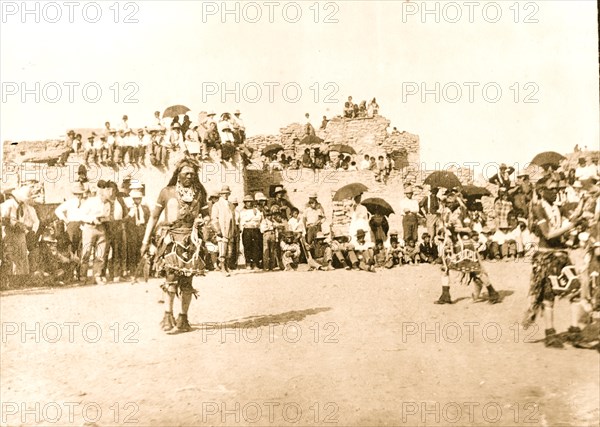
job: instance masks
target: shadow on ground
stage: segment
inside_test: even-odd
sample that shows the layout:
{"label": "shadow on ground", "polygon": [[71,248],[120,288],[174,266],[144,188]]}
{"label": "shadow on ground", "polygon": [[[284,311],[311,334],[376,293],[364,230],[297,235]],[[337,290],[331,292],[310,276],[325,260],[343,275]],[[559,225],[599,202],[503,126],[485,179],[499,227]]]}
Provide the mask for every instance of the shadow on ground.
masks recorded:
{"label": "shadow on ground", "polygon": [[193,325],[194,329],[212,330],[246,328],[257,328],[271,325],[275,325],[290,322],[298,322],[303,320],[308,316],[314,315],[331,310],[331,307],[318,307],[320,308],[315,308],[298,311],[292,311],[276,314],[253,316],[240,319],[232,320],[219,323],[205,323]]}

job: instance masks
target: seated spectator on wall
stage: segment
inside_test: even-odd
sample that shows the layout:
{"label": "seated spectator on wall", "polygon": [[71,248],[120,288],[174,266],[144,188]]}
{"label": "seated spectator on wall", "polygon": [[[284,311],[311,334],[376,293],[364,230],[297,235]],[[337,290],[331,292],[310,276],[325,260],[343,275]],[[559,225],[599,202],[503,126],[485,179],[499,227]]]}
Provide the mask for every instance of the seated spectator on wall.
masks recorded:
{"label": "seated spectator on wall", "polygon": [[360,169],[363,170],[370,170],[371,167],[370,158],[368,154],[365,154],[363,159],[360,164]]}

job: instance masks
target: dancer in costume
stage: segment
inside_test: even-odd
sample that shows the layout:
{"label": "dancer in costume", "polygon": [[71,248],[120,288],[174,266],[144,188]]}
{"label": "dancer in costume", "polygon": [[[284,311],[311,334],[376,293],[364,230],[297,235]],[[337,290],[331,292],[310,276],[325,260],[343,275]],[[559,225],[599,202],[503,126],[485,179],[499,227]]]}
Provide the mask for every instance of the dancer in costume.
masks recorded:
{"label": "dancer in costume", "polygon": [[[156,204],[147,225],[141,249],[142,257],[148,250],[150,239],[157,225],[157,249],[154,262],[157,270],[166,278],[165,283],[161,286],[168,296],[166,310],[161,325],[163,330],[172,333],[191,331],[187,315],[191,302],[192,295],[197,296],[197,292],[192,285],[193,276],[202,274],[204,265],[201,254],[202,239],[200,231],[204,221],[203,215],[207,210],[206,191],[199,180],[199,166],[194,160],[184,159],[177,166],[169,183],[160,193]],[[173,314],[173,308],[175,295],[181,298],[181,311],[176,322]],[[162,222],[158,222],[164,211],[164,218]]]}

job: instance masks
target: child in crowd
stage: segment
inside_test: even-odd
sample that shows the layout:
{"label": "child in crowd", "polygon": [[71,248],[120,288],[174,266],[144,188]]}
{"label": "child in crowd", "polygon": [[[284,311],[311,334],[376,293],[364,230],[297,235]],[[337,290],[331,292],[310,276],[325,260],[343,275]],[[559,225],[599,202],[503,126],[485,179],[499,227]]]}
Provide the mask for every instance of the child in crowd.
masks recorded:
{"label": "child in crowd", "polygon": [[384,157],[380,155],[377,160],[375,166],[374,173],[375,171],[375,180],[378,182],[383,182],[385,183],[387,181],[386,168]]}
{"label": "child in crowd", "polygon": [[352,243],[353,248],[357,256],[359,263],[359,267],[361,270],[373,272],[374,270],[373,248],[374,244],[366,239],[366,234],[365,230],[359,229],[356,233],[355,239]]}
{"label": "child in crowd", "polygon": [[434,263],[438,257],[436,245],[431,242],[431,237],[426,231],[422,236],[422,242],[419,246],[419,257],[421,262],[428,263]]}
{"label": "child in crowd", "polygon": [[402,265],[402,258],[403,250],[400,244],[397,233],[396,235],[390,236],[390,245],[387,249],[387,253],[386,268],[392,268],[397,265]]}
{"label": "child in crowd", "polygon": [[416,245],[416,243],[410,238],[405,241],[406,245],[403,252],[403,259],[405,264],[413,265],[419,263],[419,249]]}
{"label": "child in crowd", "polygon": [[282,259],[282,263],[285,271],[296,270],[299,262],[300,254],[300,248],[299,244],[294,241],[294,235],[291,231],[287,231],[282,234],[282,240],[280,244]]}
{"label": "child in crowd", "polygon": [[293,233],[296,239],[298,239],[305,235],[306,232],[304,226],[303,222],[299,216],[299,210],[294,207],[291,211],[291,216],[288,221],[288,230]]}
{"label": "child in crowd", "polygon": [[375,245],[374,252],[373,250],[374,256],[374,266],[377,268],[385,268],[387,264],[387,252],[384,247],[384,243],[382,239],[377,239]]}

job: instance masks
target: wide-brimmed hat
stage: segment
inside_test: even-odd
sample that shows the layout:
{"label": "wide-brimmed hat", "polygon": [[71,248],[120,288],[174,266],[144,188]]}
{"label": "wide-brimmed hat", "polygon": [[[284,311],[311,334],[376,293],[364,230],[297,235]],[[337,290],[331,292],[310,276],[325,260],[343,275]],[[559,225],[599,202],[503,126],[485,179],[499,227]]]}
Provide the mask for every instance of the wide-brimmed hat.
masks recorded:
{"label": "wide-brimmed hat", "polygon": [[286,192],[286,191],[282,186],[278,186],[274,188],[273,194],[276,194],[282,192]]}
{"label": "wide-brimmed hat", "polygon": [[88,139],[93,139],[98,135],[94,132],[93,131],[89,137],[88,135]]}
{"label": "wide-brimmed hat", "polygon": [[181,127],[179,123],[177,122],[176,122],[170,127],[173,129],[180,129]]}
{"label": "wide-brimmed hat", "polygon": [[499,167],[500,170],[507,169],[508,167],[505,163],[501,163]]}
{"label": "wide-brimmed hat", "polygon": [[311,199],[317,199],[318,197],[316,192],[311,192],[313,193],[309,193],[308,198]]}
{"label": "wide-brimmed hat", "polygon": [[583,183],[582,185],[581,181],[577,180],[573,183],[572,187],[575,188],[581,188],[579,189],[583,188]]}
{"label": "wide-brimmed hat", "polygon": [[137,190],[132,190],[130,193],[130,197],[133,198],[143,198],[143,193],[139,190],[135,189]]}
{"label": "wide-brimmed hat", "polygon": [[245,195],[247,196],[244,196],[243,200],[244,204],[246,202],[254,202],[254,198],[250,195]]}
{"label": "wide-brimmed hat", "polygon": [[233,204],[239,204],[239,202],[236,196],[232,196],[231,198],[230,196],[229,202]]}
{"label": "wide-brimmed hat", "polygon": [[315,239],[325,239],[326,237],[326,235],[321,231],[320,231],[316,234]]}
{"label": "wide-brimmed hat", "polygon": [[266,196],[261,192],[257,192],[254,197],[255,201],[266,201],[268,200]]}
{"label": "wide-brimmed hat", "polygon": [[207,114],[207,116],[216,116],[216,112],[215,114],[214,110],[210,110]]}
{"label": "wide-brimmed hat", "polygon": [[240,115],[241,113],[239,109],[236,109],[234,113],[234,115]]}
{"label": "wide-brimmed hat", "polygon": [[231,194],[231,190],[229,186],[227,185],[223,185],[219,193],[220,194]]}
{"label": "wide-brimmed hat", "polygon": [[274,205],[270,208],[270,212],[273,214],[277,214],[275,213],[279,214],[280,212],[280,207],[276,205]]}
{"label": "wide-brimmed hat", "polygon": [[410,185],[409,185],[405,187],[404,192],[406,194],[414,194],[414,190],[412,186]]}
{"label": "wide-brimmed hat", "polygon": [[358,230],[357,230],[356,234],[357,238],[362,236],[366,236],[366,234],[365,230],[361,229],[360,229]]}
{"label": "wide-brimmed hat", "polygon": [[217,198],[217,200],[220,196],[218,192],[212,192],[211,194],[210,192],[209,199],[212,198]]}

